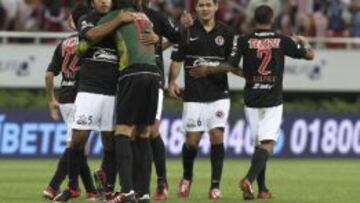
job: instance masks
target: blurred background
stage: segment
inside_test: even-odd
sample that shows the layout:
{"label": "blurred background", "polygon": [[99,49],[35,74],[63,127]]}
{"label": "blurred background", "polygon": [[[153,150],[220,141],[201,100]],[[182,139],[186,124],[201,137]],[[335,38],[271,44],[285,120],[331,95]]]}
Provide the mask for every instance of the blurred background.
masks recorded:
{"label": "blurred background", "polygon": [[[310,62],[287,60],[284,85],[285,117],[281,134],[283,139],[278,145],[276,156],[283,157],[357,157],[360,153],[360,84],[359,79],[360,37],[360,0],[219,0],[218,20],[230,25],[240,34],[251,31],[251,17],[255,7],[261,3],[268,3],[274,8],[276,15],[274,29],[284,34],[299,34],[307,36],[316,50],[316,59]],[[47,114],[47,102],[44,89],[44,74],[56,44],[59,40],[69,35],[72,31],[68,26],[67,20],[72,7],[82,0],[0,0],[0,149],[0,157],[19,157],[26,156],[41,157],[58,156],[64,146],[64,127],[62,123],[51,121]],[[227,139],[227,155],[234,157],[247,157],[253,152],[253,144],[242,111],[243,106],[242,89],[245,81],[230,75],[232,106],[231,117],[226,131]],[[182,104],[180,100],[166,98],[164,104],[164,117],[161,127],[161,133],[167,145],[169,156],[179,157],[183,138],[181,126],[181,114]],[[180,14],[185,10],[193,12],[193,5],[191,1],[173,0],[150,0],[151,7],[166,14],[171,22],[176,25]],[[209,141],[204,139],[201,146],[201,155],[207,155],[209,151]],[[101,152],[96,139],[92,143],[95,148],[90,153],[98,157]],[[170,48],[164,52],[166,63],[166,70],[168,70]],[[183,87],[183,77],[178,81]]]}

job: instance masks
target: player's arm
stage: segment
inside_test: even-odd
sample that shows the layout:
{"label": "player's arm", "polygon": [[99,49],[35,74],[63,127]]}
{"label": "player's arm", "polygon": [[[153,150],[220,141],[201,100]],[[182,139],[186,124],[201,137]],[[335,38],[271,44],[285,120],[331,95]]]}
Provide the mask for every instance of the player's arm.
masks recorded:
{"label": "player's arm", "polygon": [[173,61],[172,60],[170,67],[169,79],[168,90],[170,96],[174,98],[179,98],[180,94],[180,90],[176,82],[177,79],[180,73],[181,69],[182,68],[184,63],[183,62]]}
{"label": "player's arm", "polygon": [[181,42],[180,44],[176,44],[173,49],[171,56],[172,61],[170,67],[169,79],[168,88],[169,95],[172,97],[177,98],[180,96],[180,89],[179,89],[177,84],[176,81],[184,64],[185,59],[184,46]]}
{"label": "player's arm", "polygon": [[227,62],[214,67],[205,66],[201,65],[193,68],[190,71],[190,76],[194,77],[195,78],[200,78],[205,77],[212,74],[224,74],[230,72],[243,78],[243,74],[242,69],[239,65],[242,55],[241,51],[240,50],[240,44],[241,44],[239,36],[234,36],[230,55]]}
{"label": "player's arm", "polygon": [[87,40],[91,42],[94,42],[99,41],[111,33],[117,28],[121,25],[127,23],[132,22],[135,18],[135,16],[130,12],[125,11],[121,10],[122,11],[114,11],[112,12],[117,12],[115,16],[114,17],[114,13],[110,13],[103,17],[103,20],[106,21],[95,26],[91,21],[89,22],[85,19],[80,19],[79,24],[80,32],[83,37]]}
{"label": "player's arm", "polygon": [[297,35],[295,35],[293,36],[296,41],[304,48],[305,52],[304,59],[309,60],[313,60],[315,56],[315,52],[313,48],[305,37]]}
{"label": "player's arm", "polygon": [[55,51],[51,62],[45,74],[45,82],[46,92],[49,110],[51,118],[55,120],[59,120],[60,119],[59,110],[59,104],[57,100],[55,95],[54,84],[54,77],[60,73],[61,67],[61,44],[59,44]]}
{"label": "player's arm", "polygon": [[214,74],[225,74],[231,72],[236,75],[243,77],[243,75],[242,68],[238,66],[235,66],[229,63],[224,63],[217,66],[213,67],[201,65],[193,68],[190,71],[190,76],[197,79],[200,78],[206,77],[206,76]]}
{"label": "player's arm", "polygon": [[315,55],[314,50],[305,38],[306,37],[298,36],[294,35],[293,38],[292,38],[285,36],[282,37],[282,44],[284,52],[285,55],[296,59],[302,59],[311,60],[313,59]]}

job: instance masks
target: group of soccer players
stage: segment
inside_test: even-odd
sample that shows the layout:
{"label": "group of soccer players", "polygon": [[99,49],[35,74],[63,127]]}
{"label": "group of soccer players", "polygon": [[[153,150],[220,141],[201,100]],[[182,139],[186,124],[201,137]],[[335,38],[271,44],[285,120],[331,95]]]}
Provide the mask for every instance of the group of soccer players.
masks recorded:
{"label": "group of soccer players", "polygon": [[[245,200],[254,199],[252,183],[256,178],[259,189],[258,198],[267,199],[273,197],[265,184],[266,163],[276,141],[282,118],[282,87],[285,56],[296,58],[310,59],[314,58],[314,51],[304,37],[298,36],[289,37],[278,34],[272,30],[273,12],[272,8],[266,5],[258,5],[254,15],[255,28],[252,33],[242,36],[236,35],[232,28],[216,20],[215,15],[218,9],[217,0],[195,0],[196,18],[185,12],[181,18],[180,30],[173,28],[165,16],[149,8],[147,0],[88,0],[87,6],[77,6],[71,15],[77,34],[67,38],[58,45],[46,73],[46,83],[50,114],[55,119],[59,119],[59,109],[68,127],[67,147],[59,162],[53,178],[43,192],[44,196],[56,202],[65,202],[80,195],[78,180],[79,175],[85,186],[88,201],[99,199],[99,193],[104,202],[114,203],[121,202],[150,202],[150,181],[152,159],[154,161],[158,179],[154,200],[166,200],[168,196],[168,184],[166,175],[165,146],[159,134],[165,76],[164,71],[162,53],[163,49],[162,42],[163,37],[175,44],[171,58],[168,92],[171,97],[183,99],[183,126],[186,133],[186,139],[182,151],[183,174],[179,184],[178,197],[187,198],[190,193],[193,175],[193,167],[199,143],[203,132],[209,132],[211,145],[211,181],[208,197],[215,200],[221,198],[220,184],[225,154],[224,145],[224,130],[230,110],[229,90],[227,73],[231,72],[244,78],[246,82],[244,92],[245,114],[257,144],[248,173],[239,183]],[[94,174],[97,185],[95,189],[86,157],[86,144],[91,130],[101,132],[103,148],[103,159],[100,169]],[[182,95],[175,81],[183,66],[185,71],[185,89]],[[62,72],[62,81],[58,101],[55,97],[53,79]],[[58,194],[59,185],[68,175],[68,183],[66,189]],[[114,193],[115,183],[119,174],[121,192]],[[243,59],[242,67],[238,66]]]}

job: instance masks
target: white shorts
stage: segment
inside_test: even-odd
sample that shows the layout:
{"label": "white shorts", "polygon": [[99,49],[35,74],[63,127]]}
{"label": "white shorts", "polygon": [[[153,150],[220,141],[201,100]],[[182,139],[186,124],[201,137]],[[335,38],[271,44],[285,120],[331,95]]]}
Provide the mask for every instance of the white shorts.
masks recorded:
{"label": "white shorts", "polygon": [[73,121],[74,115],[74,104],[72,103],[68,103],[64,104],[60,104],[60,112],[65,123],[67,129],[67,133],[66,140],[67,142],[71,142],[72,138],[72,132],[71,125]]}
{"label": "white shorts", "polygon": [[230,99],[222,99],[212,102],[203,103],[197,102],[184,102],[183,109],[183,113],[182,117],[184,130],[187,132],[201,132],[209,130],[216,128],[224,128],[227,122],[229,114],[230,106]]}
{"label": "white shorts", "polygon": [[164,93],[163,89],[160,88],[159,90],[158,103],[156,115],[156,120],[159,120],[160,122],[161,119],[163,107]]}
{"label": "white shorts", "polygon": [[266,140],[270,140],[277,141],[281,124],[282,123],[283,105],[279,105],[279,106],[267,108],[255,108],[245,107],[245,112],[246,118],[249,124],[252,136],[254,137],[257,145],[262,141]]}
{"label": "white shorts", "polygon": [[74,120],[72,124],[72,129],[83,130],[89,130],[102,131],[109,132],[114,130],[114,122],[115,100],[115,96],[111,96],[99,94],[82,92],[78,92],[75,102],[75,107]]}

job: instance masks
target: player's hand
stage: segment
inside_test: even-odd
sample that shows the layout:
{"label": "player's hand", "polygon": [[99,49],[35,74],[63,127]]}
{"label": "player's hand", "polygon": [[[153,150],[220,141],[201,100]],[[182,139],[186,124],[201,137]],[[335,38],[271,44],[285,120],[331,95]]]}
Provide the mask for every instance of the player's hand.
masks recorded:
{"label": "player's hand", "polygon": [[189,72],[190,76],[196,79],[205,77],[210,74],[209,69],[209,67],[204,65],[198,65],[200,66],[196,66],[191,69],[190,70]]}
{"label": "player's hand", "polygon": [[136,19],[136,15],[134,13],[126,11],[121,10],[118,15],[117,17],[120,23],[129,23],[135,20]]}
{"label": "player's hand", "polygon": [[147,45],[155,44],[159,42],[160,40],[159,36],[153,31],[152,30],[148,33],[143,33],[141,34],[139,39],[142,44]]}
{"label": "player's hand", "polygon": [[181,93],[180,90],[177,85],[175,81],[170,81],[169,83],[168,92],[171,97],[175,98],[179,98]]}
{"label": "player's hand", "polygon": [[49,106],[49,110],[50,116],[52,119],[58,121],[56,120],[60,120],[60,118],[59,103],[55,100],[51,101],[50,100],[48,104]]}
{"label": "player's hand", "polygon": [[181,17],[180,22],[182,27],[184,28],[188,28],[193,25],[194,21],[192,15],[186,11],[185,10]]}
{"label": "player's hand", "polygon": [[304,44],[308,43],[307,39],[303,36],[299,35],[294,35],[296,34],[292,35],[292,37],[296,42]]}

